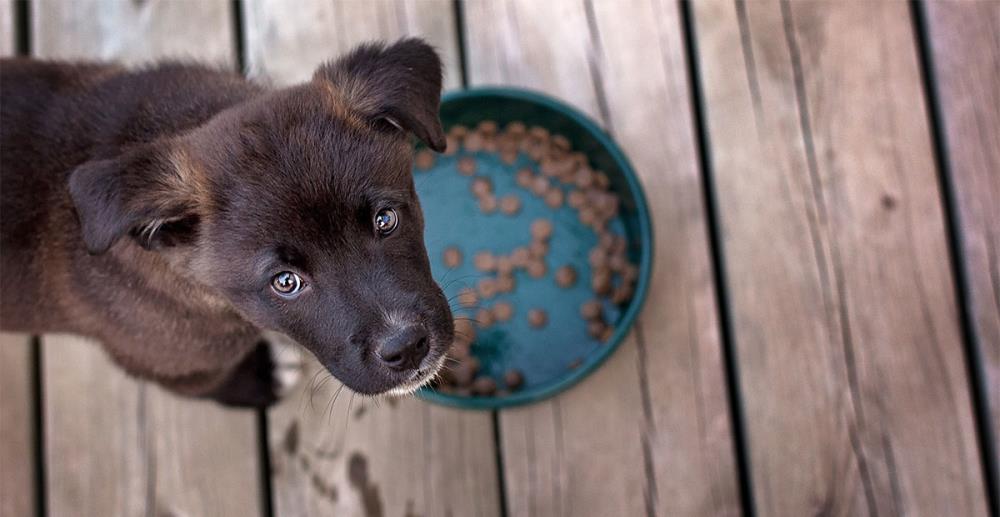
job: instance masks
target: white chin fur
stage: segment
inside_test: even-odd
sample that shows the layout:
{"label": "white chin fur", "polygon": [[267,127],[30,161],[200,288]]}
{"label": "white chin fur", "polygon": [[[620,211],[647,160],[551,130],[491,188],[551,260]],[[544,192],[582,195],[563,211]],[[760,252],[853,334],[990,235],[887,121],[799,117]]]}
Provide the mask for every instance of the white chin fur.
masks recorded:
{"label": "white chin fur", "polygon": [[446,357],[442,356],[433,367],[425,374],[421,377],[413,381],[386,391],[384,395],[396,397],[401,397],[411,395],[419,389],[432,381],[438,374],[445,361]]}

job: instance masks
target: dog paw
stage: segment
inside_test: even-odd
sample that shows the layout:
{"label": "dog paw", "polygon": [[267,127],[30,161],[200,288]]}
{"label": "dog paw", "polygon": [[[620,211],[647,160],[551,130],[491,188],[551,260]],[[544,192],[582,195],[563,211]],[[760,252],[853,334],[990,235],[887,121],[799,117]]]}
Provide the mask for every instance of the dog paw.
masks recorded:
{"label": "dog paw", "polygon": [[293,390],[301,378],[304,366],[301,350],[296,342],[284,334],[270,331],[264,331],[263,336],[270,349],[271,357],[274,364],[273,375],[273,381],[278,398],[283,397]]}
{"label": "dog paw", "polygon": [[289,345],[267,339],[258,343],[255,347],[243,360],[224,383],[212,393],[212,398],[226,405],[241,407],[266,407],[276,402],[293,388],[301,376],[302,364],[301,358],[294,343]]}

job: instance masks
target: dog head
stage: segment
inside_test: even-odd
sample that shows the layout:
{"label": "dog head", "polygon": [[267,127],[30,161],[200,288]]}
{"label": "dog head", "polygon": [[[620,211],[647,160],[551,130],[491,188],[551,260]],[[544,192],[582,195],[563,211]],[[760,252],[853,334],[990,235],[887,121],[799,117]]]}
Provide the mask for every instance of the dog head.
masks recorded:
{"label": "dog head", "polygon": [[438,115],[441,87],[441,64],[435,52],[420,40],[406,39],[390,46],[368,45],[318,69],[310,82],[265,93],[215,115],[209,122],[181,136],[133,147],[117,158],[85,163],[72,173],[69,188],[81,222],[84,241],[91,253],[103,253],[118,241],[131,241],[164,256],[173,269],[221,296],[244,317],[262,328],[283,332],[310,349],[331,372],[354,391],[370,394],[411,391],[432,378],[442,363],[454,331],[447,301],[432,277],[423,238],[424,224],[411,173],[411,133],[435,150],[443,150],[445,141]]}

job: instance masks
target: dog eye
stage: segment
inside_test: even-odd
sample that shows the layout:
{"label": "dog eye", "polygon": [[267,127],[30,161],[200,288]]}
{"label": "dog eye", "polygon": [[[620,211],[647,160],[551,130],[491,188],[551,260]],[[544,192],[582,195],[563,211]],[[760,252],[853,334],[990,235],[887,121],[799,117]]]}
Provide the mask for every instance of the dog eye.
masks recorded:
{"label": "dog eye", "polygon": [[398,217],[396,211],[390,208],[379,210],[374,219],[374,225],[377,232],[382,235],[388,235],[398,226]]}
{"label": "dog eye", "polygon": [[295,273],[288,271],[283,271],[274,276],[271,281],[271,288],[278,294],[285,297],[295,296],[301,291],[304,286],[304,282],[300,276]]}

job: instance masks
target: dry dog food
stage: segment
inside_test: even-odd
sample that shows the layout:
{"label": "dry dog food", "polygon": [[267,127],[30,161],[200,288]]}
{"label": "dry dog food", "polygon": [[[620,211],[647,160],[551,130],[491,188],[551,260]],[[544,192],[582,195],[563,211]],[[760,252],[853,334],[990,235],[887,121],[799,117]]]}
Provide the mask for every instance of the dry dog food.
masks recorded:
{"label": "dry dog food", "polygon": [[535,328],[541,328],[545,326],[548,322],[548,318],[547,314],[544,310],[535,308],[528,311],[527,316],[528,323]]}
{"label": "dry dog food", "polygon": [[558,285],[563,288],[567,288],[571,287],[576,283],[577,277],[576,269],[570,265],[566,265],[558,268],[555,273],[555,280]]}
{"label": "dry dog food", "polygon": [[451,246],[444,250],[443,255],[443,261],[446,266],[451,269],[457,268],[461,265],[463,257],[459,247]]}
{"label": "dry dog food", "polygon": [[[534,161],[534,165],[519,168],[513,175],[513,184],[554,211],[567,208],[574,211],[579,223],[589,228],[597,235],[597,244],[589,251],[584,264],[565,264],[555,269],[550,280],[565,290],[580,282],[580,267],[589,267],[589,282],[585,282],[595,297],[580,306],[580,316],[588,334],[595,340],[607,342],[614,333],[614,327],[605,317],[605,307],[628,304],[634,295],[640,269],[629,261],[626,240],[608,229],[620,209],[620,199],[609,190],[611,182],[607,174],[593,168],[584,154],[574,150],[569,139],[540,127],[530,127],[520,122],[512,122],[503,128],[493,120],[479,122],[474,129],[455,125],[448,130],[446,156],[462,153],[456,164],[459,174],[471,178],[469,188],[481,212],[488,214],[498,212],[514,218],[526,207],[521,197],[515,192],[497,192],[491,179],[479,173],[477,159],[472,153],[493,153],[503,164],[514,165],[523,154]],[[467,311],[474,311],[474,318],[460,315],[455,322],[455,339],[448,356],[457,364],[441,377],[442,388],[461,395],[492,396],[521,388],[525,382],[524,373],[515,369],[506,371],[501,380],[482,372],[475,351],[477,330],[509,322],[518,311],[514,301],[500,300],[489,306],[481,302],[517,290],[517,275],[525,275],[534,281],[546,281],[550,272],[547,263],[555,228],[552,218],[543,217],[533,220],[525,232],[528,242],[504,254],[484,249],[474,253],[472,264],[481,275],[474,288],[463,288],[458,295],[458,304]],[[532,308],[524,312],[528,324],[536,330],[548,325],[548,313],[542,308]],[[458,246],[450,246],[443,251],[444,266],[454,269],[462,266],[463,252]],[[415,168],[423,170],[433,168],[436,158],[430,151],[420,150],[414,157]],[[579,367],[585,359],[579,356],[566,365],[570,369]]]}

